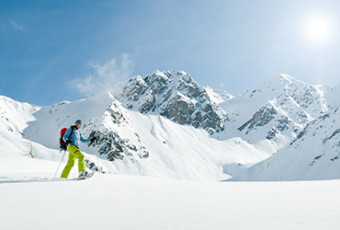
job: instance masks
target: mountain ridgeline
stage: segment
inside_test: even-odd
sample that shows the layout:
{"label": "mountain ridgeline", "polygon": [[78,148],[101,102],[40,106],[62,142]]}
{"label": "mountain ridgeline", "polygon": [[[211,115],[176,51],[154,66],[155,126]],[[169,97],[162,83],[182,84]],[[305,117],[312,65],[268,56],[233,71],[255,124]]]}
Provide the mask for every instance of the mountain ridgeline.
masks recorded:
{"label": "mountain ridgeline", "polygon": [[136,76],[129,80],[127,86],[124,87],[123,92],[120,98],[124,103],[125,107],[129,109],[135,109],[144,114],[158,114],[182,125],[191,125],[196,128],[202,128],[211,134],[216,132],[220,132],[224,130],[225,113],[214,103],[213,103],[206,90],[195,82],[191,76],[184,72],[160,72],[158,71],[150,75],[144,77]]}
{"label": "mountain ridgeline", "polygon": [[[4,115],[14,109],[4,98],[0,105],[3,109],[1,131],[29,137],[33,141],[53,149],[57,148],[55,140],[61,127],[70,125],[77,119],[82,119],[84,124],[81,131],[84,136],[96,136],[97,140],[90,146],[83,146],[84,151],[112,163],[108,165],[97,165],[94,161],[88,162],[93,169],[107,172],[112,171],[127,174],[160,176],[181,179],[221,179],[246,180],[292,180],[340,178],[340,141],[338,110],[339,89],[321,85],[315,86],[304,83],[285,74],[275,76],[256,88],[238,96],[233,96],[223,91],[200,86],[190,75],[182,71],[157,71],[147,76],[135,76],[125,82],[119,83],[119,89],[112,92],[104,92],[94,97],[72,102],[63,102],[45,107],[30,106],[26,103],[17,105],[23,115],[19,118],[15,118],[19,123]],[[48,133],[41,127],[49,127]]]}

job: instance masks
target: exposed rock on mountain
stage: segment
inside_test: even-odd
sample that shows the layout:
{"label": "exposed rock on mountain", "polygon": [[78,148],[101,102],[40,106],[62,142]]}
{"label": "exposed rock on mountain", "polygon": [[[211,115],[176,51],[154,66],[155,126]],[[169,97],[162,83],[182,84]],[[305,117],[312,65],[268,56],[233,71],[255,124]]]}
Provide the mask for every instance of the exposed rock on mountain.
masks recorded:
{"label": "exposed rock on mountain", "polygon": [[127,109],[134,109],[146,114],[159,114],[168,118],[180,124],[192,125],[196,128],[202,128],[211,133],[223,131],[224,127],[223,123],[224,119],[224,111],[219,108],[213,101],[208,94],[206,89],[200,86],[193,80],[191,76],[184,72],[177,72],[171,71],[163,72],[157,71],[154,73],[144,77],[137,76],[129,80],[127,86],[125,86],[122,95],[118,96]]}
{"label": "exposed rock on mountain", "polygon": [[[87,166],[94,170],[104,172],[118,172],[128,174],[162,176],[180,179],[209,178],[229,178],[233,175],[235,180],[282,180],[338,178],[340,143],[338,100],[340,91],[324,86],[311,86],[284,74],[278,75],[258,87],[239,96],[232,96],[226,92],[199,86],[192,77],[184,72],[167,71],[163,72],[158,71],[144,77],[136,76],[125,82],[120,83],[121,91],[114,92],[104,92],[94,97],[72,102],[62,102],[46,107],[32,106],[26,103],[21,103],[5,97],[0,97],[0,134],[6,146],[13,140],[20,146],[12,151],[25,152],[26,145],[32,141],[34,147],[41,144],[50,149],[39,152],[36,156],[46,159],[50,158],[54,159],[59,158],[46,156],[46,151],[53,154],[58,147],[59,132],[61,128],[68,127],[78,119],[83,121],[81,132],[84,138],[94,136],[98,139],[90,146],[81,146],[83,151],[99,158],[87,159]],[[108,162],[102,165],[98,164],[98,159]]]}
{"label": "exposed rock on mountain", "polygon": [[335,108],[335,110],[316,119],[311,122],[298,134],[296,138],[277,152],[270,158],[251,167],[234,176],[233,180],[275,181],[278,180],[307,180],[338,179],[340,174],[340,153],[340,133],[339,110]]}
{"label": "exposed rock on mountain", "polygon": [[276,145],[272,150],[274,152],[288,143],[298,135],[311,121],[328,112],[328,104],[324,94],[328,92],[329,88],[323,87],[326,92],[322,90],[322,87],[312,86],[304,83],[284,74],[280,74],[253,90],[247,92],[243,95],[228,100],[221,104],[221,108],[226,112],[228,119],[225,124],[226,130],[224,135],[220,136],[226,139],[236,136],[240,136],[252,143],[263,143],[267,139],[267,146]]}

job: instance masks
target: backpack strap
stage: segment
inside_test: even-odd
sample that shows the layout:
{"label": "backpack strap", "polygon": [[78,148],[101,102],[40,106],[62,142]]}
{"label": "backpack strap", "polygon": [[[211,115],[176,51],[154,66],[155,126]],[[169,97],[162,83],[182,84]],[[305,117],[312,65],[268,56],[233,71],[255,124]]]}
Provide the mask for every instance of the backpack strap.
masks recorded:
{"label": "backpack strap", "polygon": [[71,128],[71,132],[67,139],[68,140],[69,140],[71,136],[74,132],[74,128],[76,127],[72,126],[69,128]]}

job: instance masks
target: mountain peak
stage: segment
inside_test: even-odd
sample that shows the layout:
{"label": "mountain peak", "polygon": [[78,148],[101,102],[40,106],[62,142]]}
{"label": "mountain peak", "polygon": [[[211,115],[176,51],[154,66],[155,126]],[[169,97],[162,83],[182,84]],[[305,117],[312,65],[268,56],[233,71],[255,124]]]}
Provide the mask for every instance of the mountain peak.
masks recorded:
{"label": "mountain peak", "polygon": [[[35,142],[43,143],[46,147],[57,148],[58,134],[61,128],[72,124],[77,119],[81,119],[83,123],[82,135],[87,136],[94,136],[98,139],[90,147],[83,146],[85,152],[96,154],[101,158],[113,161],[115,171],[144,175],[155,170],[160,176],[159,169],[165,168],[164,175],[171,175],[167,172],[178,173],[180,177],[195,175],[202,168],[210,172],[212,168],[214,176],[223,173],[232,176],[239,170],[243,171],[244,167],[270,156],[275,152],[278,160],[267,161],[258,169],[260,173],[265,172],[269,175],[276,171],[279,179],[283,173],[290,179],[288,171],[277,171],[283,168],[300,170],[300,165],[303,165],[301,178],[305,178],[305,172],[314,171],[313,177],[333,163],[332,170],[339,167],[339,143],[340,137],[339,122],[336,122],[340,110],[333,108],[329,109],[327,94],[337,102],[339,92],[329,92],[327,87],[315,86],[304,83],[286,74],[279,74],[253,90],[239,96],[234,97],[224,92],[201,86],[188,74],[182,71],[157,71],[145,76],[135,76],[119,85],[118,89],[102,93],[90,98],[69,102],[63,102],[46,107],[40,108],[24,103],[16,102],[8,98],[0,96],[0,135],[5,143],[10,136],[15,144],[10,146],[18,146],[18,140],[22,140],[19,149],[15,149],[15,154],[23,152],[29,142],[23,137],[30,137],[36,147]],[[45,158],[46,149],[40,151],[34,150],[38,156]],[[89,161],[88,166],[92,169],[101,167]],[[184,170],[176,171],[174,165],[182,165]],[[7,145],[2,152],[7,154]],[[200,162],[196,165],[192,167],[192,162]],[[107,163],[104,170],[110,170]],[[187,158],[188,154],[192,154],[192,158]],[[281,161],[287,155],[287,161]],[[297,162],[296,167],[290,162]],[[268,163],[273,165],[267,169]],[[210,136],[201,131],[209,132]],[[207,162],[210,156],[212,160]]]}
{"label": "mountain peak", "polygon": [[271,78],[264,83],[265,86],[271,88],[286,88],[286,87],[294,85],[295,86],[307,85],[306,83],[296,79],[293,77],[287,74],[286,74],[281,73]]}
{"label": "mountain peak", "polygon": [[284,73],[280,73],[279,75],[278,73],[278,77],[282,80],[287,81],[291,81],[289,82],[296,80],[296,79],[289,75]]}
{"label": "mountain peak", "polygon": [[129,80],[123,90],[121,97],[124,106],[129,109],[136,109],[142,113],[152,113],[159,114],[181,124],[190,124],[196,128],[201,127],[208,131],[211,133],[223,130],[223,112],[210,97],[206,90],[197,83],[190,75],[183,71],[166,71],[162,72],[158,70],[153,73],[144,77],[137,76]]}
{"label": "mountain peak", "polygon": [[142,79],[147,83],[154,81],[168,82],[171,81],[178,81],[182,80],[186,82],[192,82],[193,80],[191,76],[185,72],[183,71],[172,71],[174,70],[168,71],[162,71],[156,70],[154,73],[147,75]]}

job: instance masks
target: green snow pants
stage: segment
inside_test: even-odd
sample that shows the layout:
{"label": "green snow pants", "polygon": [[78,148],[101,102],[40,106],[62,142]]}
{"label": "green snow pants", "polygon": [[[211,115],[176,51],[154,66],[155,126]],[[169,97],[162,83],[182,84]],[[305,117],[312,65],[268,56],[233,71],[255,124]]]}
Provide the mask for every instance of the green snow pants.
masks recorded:
{"label": "green snow pants", "polygon": [[75,163],[75,159],[78,159],[78,171],[81,172],[86,170],[85,161],[85,157],[75,145],[69,145],[67,149],[69,153],[68,161],[61,175],[62,178],[67,178],[69,175]]}

